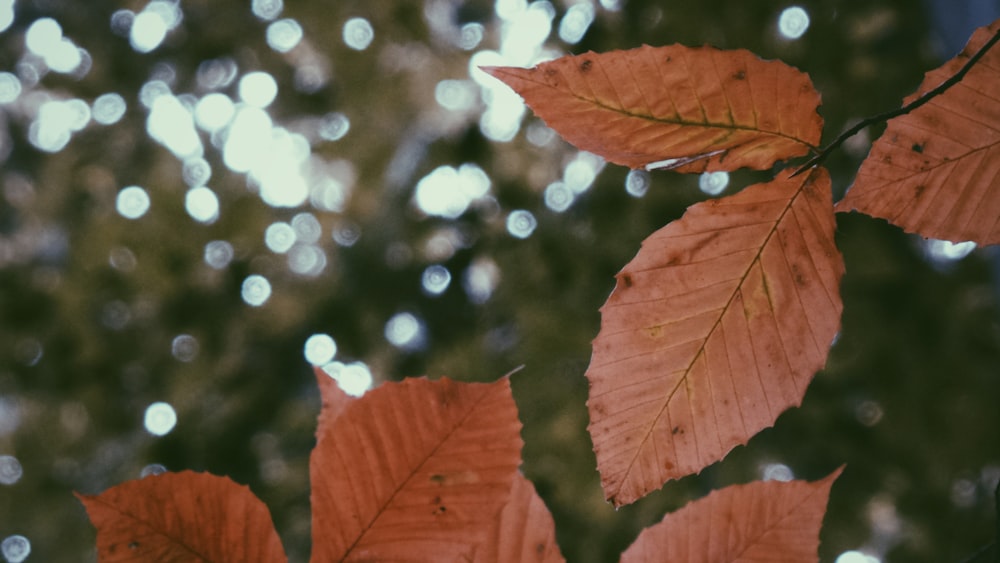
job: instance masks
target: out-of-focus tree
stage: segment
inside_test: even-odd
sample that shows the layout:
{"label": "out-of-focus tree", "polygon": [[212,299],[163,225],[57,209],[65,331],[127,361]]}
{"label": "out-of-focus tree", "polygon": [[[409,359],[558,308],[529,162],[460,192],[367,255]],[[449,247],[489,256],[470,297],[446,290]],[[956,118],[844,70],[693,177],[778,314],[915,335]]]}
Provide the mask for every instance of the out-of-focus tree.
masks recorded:
{"label": "out-of-focus tree", "polygon": [[[309,363],[321,364],[344,381],[381,381],[428,373],[484,382],[525,364],[512,380],[526,438],[524,470],[554,513],[563,553],[573,561],[610,561],[647,525],[712,487],[763,477],[816,479],[844,462],[848,468],[834,487],[821,550],[827,561],[852,548],[892,561],[958,559],[990,539],[991,489],[1000,475],[997,409],[1000,327],[988,260],[982,250],[957,260],[952,247],[916,240],[879,221],[841,216],[839,241],[847,262],[843,334],[802,405],[724,461],[616,513],[602,499],[586,425],[584,369],[614,273],[637,251],[640,240],[716,188],[731,193],[759,178],[750,173],[690,178],[665,173],[629,173],[566,145],[476,65],[529,65],[560,54],[679,42],[748,49],[807,70],[823,94],[828,136],[867,115],[895,107],[940,60],[923,6],[902,0],[802,4],[800,13],[779,2],[538,1],[308,2],[205,0],[116,2],[0,1],[0,534],[0,539],[19,533],[31,541],[32,560],[85,560],[93,551],[93,532],[71,490],[91,493],[162,468],[208,470],[248,484],[267,503],[293,561],[309,553],[308,459],[319,404]],[[837,194],[842,194],[878,130],[861,134],[829,160]]]}

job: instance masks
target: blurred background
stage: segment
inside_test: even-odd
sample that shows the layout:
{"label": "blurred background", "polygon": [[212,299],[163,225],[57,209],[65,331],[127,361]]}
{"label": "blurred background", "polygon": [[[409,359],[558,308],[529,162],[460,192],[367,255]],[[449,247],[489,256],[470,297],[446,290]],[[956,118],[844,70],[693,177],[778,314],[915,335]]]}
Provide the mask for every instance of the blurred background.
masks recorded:
{"label": "blurred background", "polygon": [[[747,49],[807,70],[823,95],[827,142],[860,118],[897,107],[929,70],[957,53],[973,29],[1000,17],[998,1],[855,0],[791,2],[608,0],[427,0],[419,2],[236,0],[0,0],[0,538],[7,561],[93,561],[95,534],[72,491],[92,493],[151,472],[190,469],[232,476],[265,500],[292,561],[306,561],[311,548],[308,464],[319,400],[311,365],[320,365],[355,394],[384,381],[425,374],[488,382],[523,364],[512,380],[526,440],[523,469],[554,514],[560,548],[571,562],[615,561],[643,527],[716,487],[758,479],[817,479],[846,464],[834,487],[822,535],[821,560],[840,563],[966,560],[993,541],[994,489],[1000,476],[1000,317],[996,253],[967,244],[926,241],[863,215],[838,215],[838,239],[846,260],[844,330],[802,404],[721,462],[616,512],[603,499],[587,429],[585,366],[614,273],[633,257],[642,239],[698,201],[768,179],[770,172],[683,176],[667,172],[630,172],[568,146],[526,110],[517,96],[477,70],[477,65],[529,65],[565,54],[675,43]],[[840,198],[879,127],[855,136],[827,161]]]}

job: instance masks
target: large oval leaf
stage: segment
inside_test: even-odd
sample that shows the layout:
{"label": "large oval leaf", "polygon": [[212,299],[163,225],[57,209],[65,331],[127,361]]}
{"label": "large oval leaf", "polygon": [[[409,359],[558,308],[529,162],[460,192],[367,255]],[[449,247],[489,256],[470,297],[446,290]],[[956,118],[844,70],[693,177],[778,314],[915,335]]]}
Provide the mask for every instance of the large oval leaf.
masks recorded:
{"label": "large oval leaf", "polygon": [[97,530],[98,559],[103,563],[146,561],[176,561],[213,563],[259,561],[287,561],[267,508],[246,486],[241,486],[224,477],[186,471],[177,473],[167,473],[126,482],[111,488],[98,495],[78,495]]}
{"label": "large oval leaf", "polygon": [[567,141],[584,150],[598,154],[609,161],[634,168],[671,168],[685,172],[745,168],[768,169],[777,161],[804,154],[820,140],[823,119],[817,114],[820,98],[807,75],[779,61],[765,61],[745,50],[724,51],[710,47],[671,46],[657,47],[645,46],[631,50],[566,56],[528,69],[508,67],[489,67],[482,69],[503,81],[524,98],[528,106]]}
{"label": "large oval leaf", "polygon": [[313,561],[445,561],[470,560],[507,500],[520,459],[520,426],[507,377],[491,384],[470,384],[447,380],[408,379],[398,383],[387,383],[354,401],[323,401],[343,408],[337,416],[321,416],[317,444],[310,457],[313,517]]}
{"label": "large oval leaf", "polygon": [[726,563],[772,561],[797,562],[818,562],[819,535],[832,483],[843,470],[838,470],[826,478],[812,483],[801,481],[783,482],[771,481],[732,486],[716,491],[668,515],[660,522],[642,531],[637,539],[622,555],[622,563],[658,562],[685,563]]}
{"label": "large oval leaf", "polygon": [[[1000,89],[1000,47],[992,46],[959,82],[912,112],[888,121],[886,131],[874,144],[858,173],[854,184],[837,207],[838,211],[856,210],[885,219],[907,231],[930,237],[958,242],[970,240],[983,244],[1000,244]],[[951,77],[1000,30],[1000,19],[989,27],[978,29],[960,54],[941,67],[928,73],[917,92],[904,101],[909,103]]]}
{"label": "large oval leaf", "polygon": [[589,427],[606,496],[617,505],[631,503],[671,479],[697,472],[772,423],[783,410],[798,405],[813,374],[824,365],[831,341],[838,329],[842,305],[838,291],[844,264],[834,241],[835,226],[829,175],[821,168],[792,179],[787,172],[772,182],[751,186],[732,196],[695,204],[683,217],[646,238],[638,254],[619,274],[615,289],[602,309],[602,321],[587,376],[590,382]]}

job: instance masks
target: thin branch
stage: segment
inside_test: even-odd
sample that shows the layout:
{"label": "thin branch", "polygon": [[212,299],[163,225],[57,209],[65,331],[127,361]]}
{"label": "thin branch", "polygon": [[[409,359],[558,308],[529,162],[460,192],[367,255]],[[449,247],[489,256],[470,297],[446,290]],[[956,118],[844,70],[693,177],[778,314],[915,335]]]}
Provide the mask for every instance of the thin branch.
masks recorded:
{"label": "thin branch", "polygon": [[813,157],[795,171],[792,175],[793,177],[818,164],[825,160],[833,150],[837,148],[847,140],[868,126],[908,113],[925,104],[952,86],[961,81],[974,64],[978,62],[992,46],[1000,40],[1000,29],[963,65],[959,71],[936,87],[913,101],[897,109],[885,112],[866,118],[845,131]]}

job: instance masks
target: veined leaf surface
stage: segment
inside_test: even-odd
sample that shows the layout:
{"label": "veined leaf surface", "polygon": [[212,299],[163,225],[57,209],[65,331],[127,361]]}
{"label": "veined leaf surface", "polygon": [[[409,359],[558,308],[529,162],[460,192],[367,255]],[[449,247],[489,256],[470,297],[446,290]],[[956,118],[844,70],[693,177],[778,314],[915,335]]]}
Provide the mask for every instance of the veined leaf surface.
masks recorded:
{"label": "veined leaf surface", "polygon": [[257,561],[287,561],[267,508],[246,486],[238,485],[227,478],[203,473],[186,471],[151,476],[126,482],[106,490],[98,495],[78,495],[97,531],[97,550],[100,563],[148,561],[175,561],[217,563]]}
{"label": "veined leaf surface", "polygon": [[[1000,243],[1000,96],[1000,47],[993,45],[960,81],[912,112],[887,121],[887,130],[875,143],[860,169],[853,185],[837,207],[838,211],[856,210],[885,219],[909,232],[932,238],[992,244]],[[988,27],[978,29],[960,54],[941,67],[928,73],[916,93],[904,100],[905,105],[949,79],[1000,30],[999,20]]]}
{"label": "veined leaf surface", "polygon": [[581,149],[598,154],[608,161],[634,168],[671,168],[683,172],[728,171],[740,168],[767,169],[778,161],[805,154],[819,142],[823,121],[816,111],[821,100],[807,75],[779,61],[765,61],[745,50],[724,51],[710,47],[646,46],[630,50],[567,56],[531,68],[489,67],[483,69],[504,82],[524,98],[527,105],[564,139]]}
{"label": "veined leaf surface", "polygon": [[835,226],[829,174],[822,168],[792,179],[787,172],[769,183],[751,186],[734,195],[693,205],[682,217],[646,238],[637,256],[618,274],[616,287],[602,309],[602,321],[587,376],[590,382],[589,426],[606,497],[617,505],[629,504],[671,479],[697,472],[769,425],[786,409],[799,404],[814,373],[824,366],[830,344],[838,330],[842,305],[838,289],[844,263],[834,241]]}
{"label": "veined leaf surface", "polygon": [[556,541],[554,521],[544,502],[538,495],[532,483],[519,471],[514,477],[510,497],[495,522],[491,531],[483,545],[476,552],[475,563],[527,563],[531,562],[546,563],[559,563],[565,561],[560,552]]}
{"label": "veined leaf surface", "polygon": [[817,482],[793,481],[789,482],[767,481],[732,486],[716,491],[668,515],[660,522],[642,531],[637,539],[622,555],[622,563],[655,563],[666,561],[673,563],[726,563],[772,561],[803,562],[818,561],[819,534],[832,485],[843,469],[839,469],[831,475]]}
{"label": "veined leaf surface", "polygon": [[[485,538],[509,496],[512,480],[521,460],[520,424],[507,377],[490,384],[459,383],[445,378],[435,381],[417,377],[385,384],[346,404],[335,397],[324,398],[324,403],[342,408],[338,415],[321,416],[317,444],[310,459],[313,517],[313,561],[401,561],[470,560]],[[324,394],[335,389],[323,386]]]}

